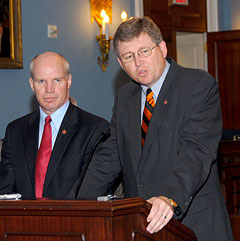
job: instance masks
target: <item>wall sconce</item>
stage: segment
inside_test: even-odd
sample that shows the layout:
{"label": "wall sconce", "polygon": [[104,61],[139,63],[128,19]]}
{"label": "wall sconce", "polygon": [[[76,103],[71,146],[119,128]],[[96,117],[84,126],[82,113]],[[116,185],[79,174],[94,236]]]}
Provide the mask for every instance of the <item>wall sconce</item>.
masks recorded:
{"label": "wall sconce", "polygon": [[101,67],[103,72],[105,72],[106,68],[109,64],[109,53],[111,45],[111,40],[113,40],[113,38],[109,36],[109,27],[109,23],[112,23],[112,0],[90,0],[91,14],[91,22],[95,21],[93,20],[95,19],[98,24],[100,28],[100,35],[96,36],[96,39],[99,45],[101,53],[101,58],[99,55],[98,59],[98,63],[100,67]]}

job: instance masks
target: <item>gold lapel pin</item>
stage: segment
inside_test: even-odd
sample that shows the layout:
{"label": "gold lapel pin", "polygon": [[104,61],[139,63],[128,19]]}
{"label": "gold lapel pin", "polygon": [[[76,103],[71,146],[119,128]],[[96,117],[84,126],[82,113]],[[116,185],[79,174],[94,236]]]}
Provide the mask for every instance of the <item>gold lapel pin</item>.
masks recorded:
{"label": "gold lapel pin", "polygon": [[62,134],[65,134],[63,135],[67,134],[67,132],[64,128],[64,130],[62,130]]}

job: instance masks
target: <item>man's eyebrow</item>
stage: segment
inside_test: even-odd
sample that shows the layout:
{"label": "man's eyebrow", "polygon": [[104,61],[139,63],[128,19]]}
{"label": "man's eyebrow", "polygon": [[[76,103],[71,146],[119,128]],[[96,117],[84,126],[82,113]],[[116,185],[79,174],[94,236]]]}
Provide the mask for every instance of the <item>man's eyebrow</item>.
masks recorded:
{"label": "man's eyebrow", "polygon": [[59,76],[61,77],[56,77],[52,80],[60,79],[64,79],[66,77],[62,76]]}

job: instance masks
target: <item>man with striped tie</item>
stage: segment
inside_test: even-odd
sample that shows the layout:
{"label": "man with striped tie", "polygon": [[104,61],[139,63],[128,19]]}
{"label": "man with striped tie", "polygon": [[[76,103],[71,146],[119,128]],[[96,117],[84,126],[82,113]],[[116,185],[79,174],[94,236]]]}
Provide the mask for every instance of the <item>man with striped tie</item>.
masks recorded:
{"label": "man with striped tie", "polygon": [[218,177],[216,158],[217,147],[221,137],[222,125],[220,102],[217,83],[215,79],[203,70],[183,68],[172,59],[167,57],[167,49],[159,28],[148,18],[143,18],[132,18],[119,26],[114,36],[114,48],[119,62],[122,68],[134,81],[128,83],[121,88],[116,95],[109,138],[101,147],[92,160],[80,190],[79,197],[94,198],[105,193],[110,189],[114,179],[122,174],[124,193],[125,197],[143,197],[151,203],[152,207],[147,219],[149,223],[146,228],[151,233],[157,232],[163,228],[173,216],[194,231],[199,241],[228,241],[233,240],[229,219],[222,194]]}

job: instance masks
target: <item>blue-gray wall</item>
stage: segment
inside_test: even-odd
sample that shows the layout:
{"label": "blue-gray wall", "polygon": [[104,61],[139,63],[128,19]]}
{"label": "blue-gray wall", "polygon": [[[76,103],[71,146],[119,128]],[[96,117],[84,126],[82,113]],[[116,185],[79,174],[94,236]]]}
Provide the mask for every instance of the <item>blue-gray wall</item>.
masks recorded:
{"label": "blue-gray wall", "polygon": [[231,0],[231,16],[232,30],[240,29],[240,1],[238,0]]}
{"label": "blue-gray wall", "polygon": [[[22,24],[23,62],[24,68],[19,70],[17,69],[0,69],[0,108],[1,112],[0,117],[0,138],[4,138],[5,129],[8,123],[13,120],[30,112],[33,108],[34,99],[33,94],[28,83],[29,73],[29,64],[32,58],[37,54],[46,51],[55,51],[61,53],[69,60],[73,77],[73,81],[70,93],[77,101],[79,106],[91,112],[110,120],[115,90],[124,82],[129,78],[121,70],[111,48],[110,59],[110,63],[104,74],[97,63],[97,58],[99,54],[99,48],[96,42],[95,36],[99,34],[99,28],[95,21],[91,23],[89,0],[53,0],[49,1],[45,0],[37,0],[31,1],[21,0]],[[109,30],[111,37],[121,21],[120,14],[124,9],[131,17],[134,12],[134,7],[133,0],[113,0],[112,11],[113,18]],[[47,39],[47,24],[54,25],[58,26],[59,34],[57,39]]]}
{"label": "blue-gray wall", "polygon": [[[99,49],[96,42],[95,37],[99,32],[99,28],[95,22],[91,24],[90,17],[90,7],[89,0],[36,0],[32,1],[22,0],[22,26],[23,60],[24,68],[20,70],[12,69],[0,69],[0,138],[4,137],[5,128],[9,122],[21,116],[30,112],[33,108],[33,94],[28,84],[29,72],[29,64],[33,56],[44,51],[54,51],[62,53],[70,62],[73,79],[71,94],[77,101],[79,106],[98,115],[110,120],[115,91],[122,83],[127,81],[128,77],[121,70],[113,53],[111,47],[110,60],[110,64],[105,73],[103,73],[97,64],[97,57],[99,54]],[[220,31],[240,28],[240,0],[219,0],[219,27]],[[120,16],[122,10],[126,10],[129,16],[133,16],[134,10],[134,0],[113,0],[112,11],[113,17],[113,21],[110,27],[110,35],[113,35],[114,31],[121,21]],[[57,25],[59,31],[59,35],[57,39],[47,39],[47,24],[53,25]]]}
{"label": "blue-gray wall", "polygon": [[220,0],[218,1],[219,11],[219,31],[235,30],[240,29],[240,1],[238,0]]}

